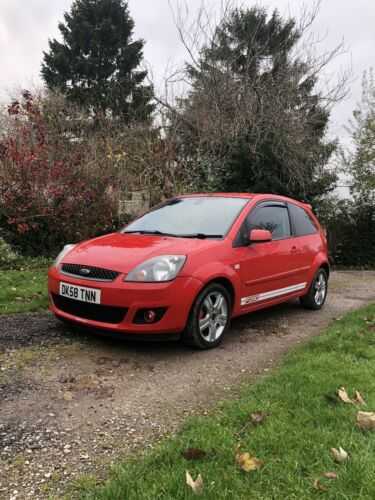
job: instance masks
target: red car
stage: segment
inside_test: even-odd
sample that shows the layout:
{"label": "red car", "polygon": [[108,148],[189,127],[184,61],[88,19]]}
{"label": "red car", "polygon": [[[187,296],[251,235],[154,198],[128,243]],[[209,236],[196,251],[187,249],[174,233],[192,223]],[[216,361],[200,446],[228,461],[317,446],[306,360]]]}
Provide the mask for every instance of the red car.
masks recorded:
{"label": "red car", "polygon": [[228,329],[231,318],[299,297],[302,304],[308,308],[318,310],[324,305],[327,294],[329,267],[326,237],[309,205],[281,196],[261,194],[215,194],[179,196],[162,203],[130,224],[121,231],[64,248],[49,271],[50,308],[58,318],[77,324],[139,337],[158,338],[168,336],[181,337],[186,342],[202,349],[216,347]]}

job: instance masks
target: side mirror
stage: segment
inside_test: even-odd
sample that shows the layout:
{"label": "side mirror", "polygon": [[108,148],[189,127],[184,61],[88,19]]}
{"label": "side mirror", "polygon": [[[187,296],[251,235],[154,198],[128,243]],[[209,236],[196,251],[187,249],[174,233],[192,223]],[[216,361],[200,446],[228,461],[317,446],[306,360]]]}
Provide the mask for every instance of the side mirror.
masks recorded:
{"label": "side mirror", "polygon": [[267,230],[258,229],[254,229],[250,231],[249,236],[249,241],[252,242],[256,243],[267,242],[272,241],[272,234],[271,232]]}

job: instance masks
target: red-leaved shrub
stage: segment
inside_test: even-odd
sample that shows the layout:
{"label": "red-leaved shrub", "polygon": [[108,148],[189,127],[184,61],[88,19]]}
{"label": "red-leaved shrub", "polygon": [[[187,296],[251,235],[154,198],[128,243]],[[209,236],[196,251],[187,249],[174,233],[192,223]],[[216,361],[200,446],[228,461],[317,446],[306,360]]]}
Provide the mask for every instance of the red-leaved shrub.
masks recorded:
{"label": "red-leaved shrub", "polygon": [[83,141],[63,133],[56,133],[56,129],[51,128],[49,118],[45,116],[42,103],[28,92],[24,92],[20,102],[13,102],[8,110],[10,124],[5,135],[0,141],[0,227],[6,238],[24,253],[30,255],[48,255],[54,253],[64,244],[85,239],[112,229],[116,209],[116,199],[113,186],[114,182],[109,172],[91,172],[85,163],[85,146]]}

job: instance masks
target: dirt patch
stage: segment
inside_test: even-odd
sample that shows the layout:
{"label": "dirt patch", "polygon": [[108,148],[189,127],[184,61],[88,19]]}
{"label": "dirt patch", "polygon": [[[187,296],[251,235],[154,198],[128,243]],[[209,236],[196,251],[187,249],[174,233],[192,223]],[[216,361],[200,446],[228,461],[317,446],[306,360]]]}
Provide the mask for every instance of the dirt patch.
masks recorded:
{"label": "dirt patch", "polygon": [[240,381],[249,381],[268,370],[293,346],[317,334],[332,320],[353,309],[375,300],[375,272],[339,272],[332,275],[329,299],[324,310],[316,313],[302,309],[296,301],[237,319],[220,348],[206,352],[192,351],[177,343],[133,343],[80,334],[60,324],[47,314],[2,317],[0,328],[0,477],[0,499],[47,498],[52,492],[59,496],[65,490],[66,484],[84,472],[104,473],[107,464],[134,449],[144,450],[159,437],[174,431],[187,414],[207,411],[211,404],[232,394]]}

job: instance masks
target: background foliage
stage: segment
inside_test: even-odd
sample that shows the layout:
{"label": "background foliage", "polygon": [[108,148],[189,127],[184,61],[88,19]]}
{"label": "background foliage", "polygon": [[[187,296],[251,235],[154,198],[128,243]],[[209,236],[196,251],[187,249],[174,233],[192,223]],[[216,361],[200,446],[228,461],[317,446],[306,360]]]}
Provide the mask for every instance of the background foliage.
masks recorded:
{"label": "background foliage", "polygon": [[347,200],[327,199],[319,206],[318,213],[321,221],[324,225],[327,231],[331,260],[332,264],[342,267],[353,267],[362,268],[375,267],[375,206],[366,202]]}
{"label": "background foliage", "polygon": [[342,167],[344,172],[350,176],[352,198],[348,200],[325,200],[322,209],[322,217],[327,226],[332,257],[335,264],[344,266],[375,267],[375,82],[372,69],[363,76],[363,86],[362,99],[353,113],[353,118],[348,129],[351,135],[352,143],[350,150],[342,155]]}
{"label": "background foliage", "polygon": [[224,191],[268,192],[282,194],[312,202],[334,188],[336,176],[325,167],[336,147],[336,142],[325,139],[330,112],[327,97],[317,90],[319,75],[316,67],[317,61],[298,54],[297,47],[304,32],[295,19],[283,19],[275,10],[270,17],[264,8],[255,7],[250,9],[234,9],[227,14],[215,29],[213,34],[199,52],[199,58],[187,66],[186,76],[189,80],[191,89],[186,98],[178,101],[178,110],[173,115],[173,130],[177,130],[180,157],[195,161],[201,167],[200,188]]}
{"label": "background foliage", "polygon": [[348,129],[352,139],[352,147],[338,156],[340,169],[349,177],[352,199],[340,200],[330,194],[336,185],[337,174],[332,161],[338,141],[326,139],[331,107],[345,95],[345,82],[339,82],[325,94],[320,84],[321,73],[340,51],[340,47],[318,57],[310,53],[308,31],[314,19],[314,12],[303,19],[282,18],[277,11],[270,14],[263,8],[239,9],[228,8],[219,23],[212,25],[209,13],[202,10],[199,20],[186,31],[177,25],[188,59],[181,73],[175,72],[171,80],[184,82],[186,94],[155,95],[151,84],[145,84],[147,73],[141,68],[144,41],[133,39],[134,25],[126,0],[76,0],[60,25],[63,42],[51,41],[49,52],[44,55],[42,73],[48,89],[32,95],[25,90],[0,116],[0,266],[12,266],[16,255],[54,255],[63,245],[117,229],[122,222],[118,215],[119,201],[129,198],[133,190],[149,191],[152,204],[182,192],[207,191],[239,191],[280,193],[311,202],[328,231],[333,264],[349,266],[374,266],[375,146],[375,88],[373,72],[369,71],[364,77],[362,102],[358,104]]}
{"label": "background foliage", "polygon": [[55,252],[63,243],[85,239],[90,236],[111,229],[116,211],[115,199],[111,190],[110,174],[102,171],[99,178],[96,172],[86,166],[86,150],[83,142],[68,136],[61,123],[55,121],[56,116],[51,116],[48,105],[44,106],[42,101],[34,100],[30,93],[24,92],[22,100],[13,102],[8,111],[11,118],[9,128],[0,144],[0,225],[6,238],[25,255],[48,254]]}
{"label": "background foliage", "polygon": [[173,145],[161,136],[160,129],[136,122],[131,127],[104,117],[94,119],[90,113],[70,103],[60,94],[49,93],[35,96],[25,91],[20,99],[11,103],[7,111],[8,118],[0,139],[0,226],[2,236],[24,255],[54,255],[66,243],[79,241],[117,229],[122,222],[118,216],[119,200],[127,197],[132,190],[146,189],[152,193],[151,202],[155,203],[182,190],[184,185],[183,173],[174,159],[175,155]]}

